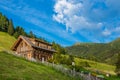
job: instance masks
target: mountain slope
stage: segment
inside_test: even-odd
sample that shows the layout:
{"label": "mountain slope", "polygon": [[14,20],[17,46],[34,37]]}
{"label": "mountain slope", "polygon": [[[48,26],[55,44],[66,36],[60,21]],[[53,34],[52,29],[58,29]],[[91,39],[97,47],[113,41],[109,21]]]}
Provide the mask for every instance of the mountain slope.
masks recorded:
{"label": "mountain slope", "polygon": [[88,59],[97,61],[101,62],[105,62],[111,64],[115,64],[115,61],[116,63],[118,53],[120,53],[120,38],[116,39],[116,40],[109,43],[78,43],[72,46],[68,47],[66,47],[66,50],[68,53],[69,54],[77,56]]}
{"label": "mountain slope", "polygon": [[24,60],[26,59],[16,57],[10,54],[4,52],[0,52],[0,80],[74,80],[74,79],[63,74],[49,67],[45,66],[44,65],[31,62]]}
{"label": "mountain slope", "polygon": [[12,35],[11,37],[8,33],[2,32],[0,32],[0,51],[3,50],[9,50],[13,44],[16,40]]}

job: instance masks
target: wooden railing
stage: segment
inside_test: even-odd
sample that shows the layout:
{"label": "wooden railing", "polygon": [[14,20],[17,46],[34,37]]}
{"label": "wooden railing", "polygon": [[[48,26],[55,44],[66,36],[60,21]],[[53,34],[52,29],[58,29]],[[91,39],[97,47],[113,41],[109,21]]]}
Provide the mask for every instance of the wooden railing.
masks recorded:
{"label": "wooden railing", "polygon": [[18,54],[22,53],[23,54],[27,54],[28,52],[32,52],[34,50],[29,50],[25,51],[21,51],[16,53]]}

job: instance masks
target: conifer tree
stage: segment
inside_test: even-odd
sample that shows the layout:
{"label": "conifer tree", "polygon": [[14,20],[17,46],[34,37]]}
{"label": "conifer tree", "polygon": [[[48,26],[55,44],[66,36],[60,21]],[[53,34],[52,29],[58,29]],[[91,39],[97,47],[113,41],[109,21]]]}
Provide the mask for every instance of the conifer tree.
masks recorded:
{"label": "conifer tree", "polygon": [[8,34],[13,35],[14,31],[14,28],[12,20],[9,20],[8,30]]}
{"label": "conifer tree", "polygon": [[15,32],[13,36],[16,38],[17,38],[21,35],[26,36],[26,33],[22,27],[18,26],[15,28]]}
{"label": "conifer tree", "polygon": [[2,14],[1,12],[0,15],[0,31],[2,31],[7,32],[8,28],[8,21],[9,21],[7,17],[3,15]]}
{"label": "conifer tree", "polygon": [[35,37],[32,31],[29,32],[29,37],[34,38]]}

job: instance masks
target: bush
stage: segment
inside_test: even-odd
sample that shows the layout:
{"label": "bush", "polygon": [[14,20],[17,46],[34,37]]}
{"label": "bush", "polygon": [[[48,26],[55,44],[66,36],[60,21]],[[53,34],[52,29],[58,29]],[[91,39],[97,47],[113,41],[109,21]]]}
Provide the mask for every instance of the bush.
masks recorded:
{"label": "bush", "polygon": [[69,68],[73,70],[74,68],[76,72],[84,72],[89,73],[90,71],[85,69],[84,67],[77,65],[74,66],[70,65]]}

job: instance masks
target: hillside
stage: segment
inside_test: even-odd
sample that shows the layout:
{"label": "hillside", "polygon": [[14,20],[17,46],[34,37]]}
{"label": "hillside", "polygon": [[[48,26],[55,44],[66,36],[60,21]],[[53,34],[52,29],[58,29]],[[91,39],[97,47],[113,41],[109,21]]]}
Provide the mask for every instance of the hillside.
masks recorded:
{"label": "hillside", "polygon": [[83,58],[97,61],[101,62],[105,62],[109,64],[115,64],[115,63],[117,59],[118,58],[116,58],[118,53],[120,53],[120,46],[119,48],[120,44],[120,38],[116,39],[116,40],[109,43],[78,43],[72,46],[68,47],[66,47],[66,49],[67,53],[73,55],[78,56]]}
{"label": "hillside", "polygon": [[84,67],[87,69],[92,71],[96,71],[96,70],[100,71],[104,73],[108,73],[114,75],[115,75],[115,71],[114,73],[115,69],[115,66],[110,65],[106,64],[93,61],[84,59],[76,58],[74,60],[76,65],[81,65],[86,62],[91,66],[89,67]]}
{"label": "hillside", "polygon": [[0,33],[0,51],[3,50],[9,49],[7,50],[9,50],[15,41],[16,39],[8,34],[9,33],[1,32]]}
{"label": "hillside", "polygon": [[72,78],[65,75],[60,72],[57,71],[52,68],[45,66],[44,65],[31,62],[28,61],[22,58],[19,58],[12,55],[4,52],[0,52],[0,80],[75,80],[73,79]]}

